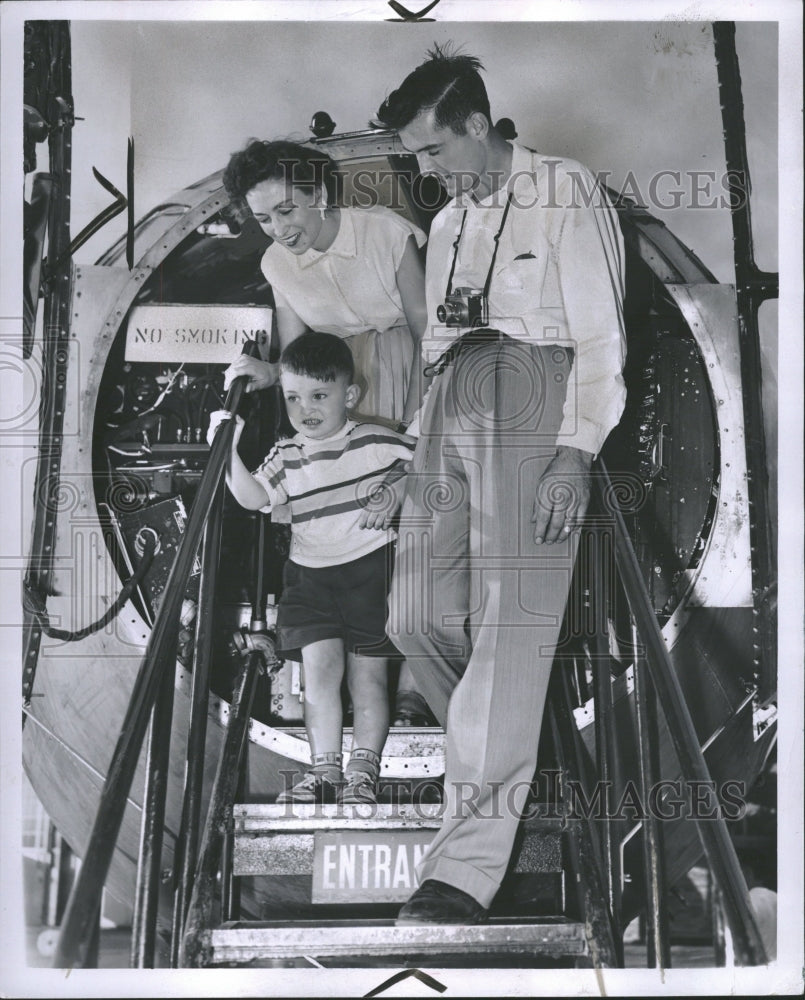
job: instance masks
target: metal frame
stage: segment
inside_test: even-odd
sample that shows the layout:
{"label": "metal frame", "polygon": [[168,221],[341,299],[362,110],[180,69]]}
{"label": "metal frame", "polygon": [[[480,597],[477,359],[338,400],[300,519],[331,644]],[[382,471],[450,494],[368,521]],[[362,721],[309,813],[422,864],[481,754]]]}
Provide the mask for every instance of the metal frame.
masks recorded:
{"label": "metal frame", "polygon": [[749,517],[753,555],[752,564],[754,635],[754,662],[759,682],[758,698],[763,704],[776,695],[777,648],[776,595],[776,562],[768,497],[768,469],[763,416],[760,348],[757,311],[764,300],[778,296],[778,274],[758,269],[754,260],[750,202],[751,184],[747,153],[740,71],[735,43],[735,22],[715,22],[713,31],[721,104],[734,241],[736,289],[739,320],[741,380],[746,438],[747,485],[749,496]]}
{"label": "metal frame", "polygon": [[[70,203],[73,108],[71,74],[69,21],[45,22],[49,42],[59,51],[51,55],[50,66],[56,68],[60,79],[46,78],[49,97],[47,109],[49,164],[53,190],[49,205],[47,226],[49,267],[43,283],[45,298],[42,369],[44,382],[40,403],[39,437],[35,486],[35,496],[41,501],[35,506],[30,553],[24,582],[25,586],[45,599],[53,590],[52,574],[57,520],[55,514],[60,477],[69,352],[69,318],[72,266],[67,255],[70,245]],[[23,704],[30,702],[42,635],[40,620],[25,612],[23,629]]]}

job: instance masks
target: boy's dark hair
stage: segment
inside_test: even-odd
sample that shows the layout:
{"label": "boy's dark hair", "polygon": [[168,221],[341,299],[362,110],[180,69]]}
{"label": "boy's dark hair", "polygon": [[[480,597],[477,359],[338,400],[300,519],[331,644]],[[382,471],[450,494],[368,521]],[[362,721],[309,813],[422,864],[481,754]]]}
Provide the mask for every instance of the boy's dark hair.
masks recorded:
{"label": "boy's dark hair", "polygon": [[490,105],[485,86],[479,72],[484,67],[478,58],[467,55],[451,54],[449,44],[444,46],[435,45],[428,53],[429,58],[408,75],[398,89],[394,90],[382,104],[376,118],[387,128],[398,130],[405,127],[422,112],[433,108],[435,124],[441,128],[450,127],[456,135],[466,134],[466,119],[475,111],[483,113],[491,123]]}
{"label": "boy's dark hair", "polygon": [[293,373],[326,382],[335,381],[341,376],[345,376],[350,384],[354,378],[354,364],[352,352],[343,339],[331,334],[315,331],[308,331],[301,335],[285,347],[280,358],[280,367]]}
{"label": "boy's dark hair", "polygon": [[335,202],[337,193],[335,164],[327,154],[317,149],[294,142],[283,140],[268,141],[251,139],[244,149],[232,155],[223,174],[223,184],[231,198],[242,198],[259,183],[266,180],[281,180],[304,191],[317,192],[325,189],[330,203]]}

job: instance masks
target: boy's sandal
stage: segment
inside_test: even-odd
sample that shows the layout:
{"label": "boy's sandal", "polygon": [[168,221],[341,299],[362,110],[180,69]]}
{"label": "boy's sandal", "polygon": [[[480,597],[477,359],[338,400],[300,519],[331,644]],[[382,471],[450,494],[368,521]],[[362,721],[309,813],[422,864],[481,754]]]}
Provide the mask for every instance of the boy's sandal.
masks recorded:
{"label": "boy's sandal", "polygon": [[340,802],[344,804],[376,803],[376,781],[366,771],[348,771],[345,775],[345,781],[341,789]]}

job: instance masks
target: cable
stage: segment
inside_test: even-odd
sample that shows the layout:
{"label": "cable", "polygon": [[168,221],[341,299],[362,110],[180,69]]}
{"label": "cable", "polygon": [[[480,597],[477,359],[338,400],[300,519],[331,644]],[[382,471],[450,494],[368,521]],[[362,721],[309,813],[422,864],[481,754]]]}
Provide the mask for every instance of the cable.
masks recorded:
{"label": "cable", "polygon": [[118,596],[101,618],[77,631],[73,632],[55,628],[50,625],[44,600],[26,585],[23,592],[23,601],[24,609],[38,620],[42,632],[50,638],[69,642],[78,641],[102,629],[116,616],[145,576],[153,560],[157,541],[156,536],[146,536],[142,558],[134,573],[125,581]]}

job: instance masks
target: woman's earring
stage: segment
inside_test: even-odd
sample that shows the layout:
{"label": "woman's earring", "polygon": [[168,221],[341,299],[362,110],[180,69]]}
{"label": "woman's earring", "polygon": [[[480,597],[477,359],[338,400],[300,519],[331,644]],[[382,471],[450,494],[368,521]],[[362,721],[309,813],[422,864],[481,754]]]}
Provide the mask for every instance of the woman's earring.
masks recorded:
{"label": "woman's earring", "polygon": [[319,211],[321,219],[324,220],[326,217],[327,206],[326,205],[322,205],[319,207]]}

